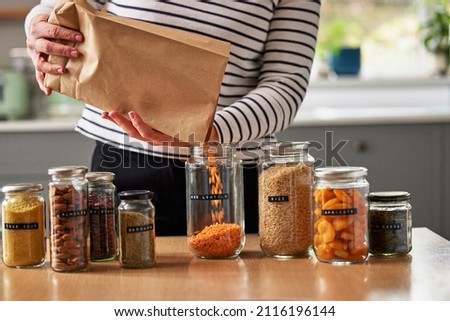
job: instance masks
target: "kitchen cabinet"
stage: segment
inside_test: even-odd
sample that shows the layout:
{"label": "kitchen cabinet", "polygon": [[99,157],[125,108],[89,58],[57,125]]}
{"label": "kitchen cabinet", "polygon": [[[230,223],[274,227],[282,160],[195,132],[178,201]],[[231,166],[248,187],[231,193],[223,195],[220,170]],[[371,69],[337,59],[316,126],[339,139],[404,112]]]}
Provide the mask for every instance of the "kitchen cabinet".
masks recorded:
{"label": "kitchen cabinet", "polygon": [[49,167],[55,166],[74,165],[82,165],[90,167],[91,155],[93,151],[95,143],[91,140],[72,130],[68,131],[39,131],[1,132],[0,149],[0,186],[10,183],[27,182],[35,182],[42,183],[46,189],[49,178],[47,171]]}
{"label": "kitchen cabinet", "polygon": [[444,214],[450,211],[450,189],[450,124],[443,123],[427,124],[347,125],[294,126],[277,135],[279,140],[309,140],[312,144],[311,153],[317,160],[316,166],[333,166],[340,165],[363,166],[368,168],[368,179],[371,191],[394,190],[405,190],[411,193],[413,210],[413,225],[417,227],[427,227],[450,240],[450,219]]}

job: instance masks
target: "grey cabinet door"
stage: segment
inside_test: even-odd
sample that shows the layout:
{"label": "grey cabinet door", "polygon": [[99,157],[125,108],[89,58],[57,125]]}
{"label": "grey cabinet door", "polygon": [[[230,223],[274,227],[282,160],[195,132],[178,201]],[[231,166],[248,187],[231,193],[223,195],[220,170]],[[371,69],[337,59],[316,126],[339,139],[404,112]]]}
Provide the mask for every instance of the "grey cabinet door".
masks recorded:
{"label": "grey cabinet door", "polygon": [[394,190],[405,190],[411,193],[413,209],[413,226],[418,227],[425,226],[445,237],[450,239],[450,232],[445,223],[447,212],[448,196],[445,192],[448,188],[448,149],[445,145],[446,125],[437,124],[405,125],[375,125],[353,126],[311,127],[291,127],[278,135],[278,140],[308,140],[312,142],[311,154],[317,159],[316,166],[333,166],[340,165],[363,166],[368,168],[368,179],[371,191]]}

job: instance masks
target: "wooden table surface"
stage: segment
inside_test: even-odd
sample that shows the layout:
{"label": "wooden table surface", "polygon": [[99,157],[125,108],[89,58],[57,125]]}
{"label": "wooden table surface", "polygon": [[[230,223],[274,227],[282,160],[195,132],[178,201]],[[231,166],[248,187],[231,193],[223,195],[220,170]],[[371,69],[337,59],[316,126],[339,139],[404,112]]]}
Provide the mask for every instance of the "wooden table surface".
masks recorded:
{"label": "wooden table surface", "polygon": [[0,300],[29,301],[65,300],[100,301],[125,301],[160,300],[164,301],[191,300],[330,300],[334,301],[349,300],[450,300],[450,242],[425,228],[413,228],[413,249],[409,256],[391,259],[381,259],[370,257],[366,263],[346,266],[336,266],[319,262],[315,258],[313,253],[310,258],[283,260],[264,257],[259,247],[257,235],[247,235],[246,245],[239,258],[228,260],[205,260],[194,258],[187,248],[185,237],[157,237],[157,266],[143,270],[134,270],[121,268],[118,262],[102,263],[92,263],[89,271],[74,273],[60,273],[52,271],[48,265],[35,269],[19,269],[9,268],[0,262]]}

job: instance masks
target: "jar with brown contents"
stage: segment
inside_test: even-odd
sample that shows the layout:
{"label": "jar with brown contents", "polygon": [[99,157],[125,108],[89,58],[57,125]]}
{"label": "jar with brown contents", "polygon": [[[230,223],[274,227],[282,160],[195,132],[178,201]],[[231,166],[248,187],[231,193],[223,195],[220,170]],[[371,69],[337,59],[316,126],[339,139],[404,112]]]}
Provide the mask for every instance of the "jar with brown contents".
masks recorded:
{"label": "jar with brown contents", "polygon": [[3,260],[6,266],[20,268],[42,266],[45,262],[45,202],[41,194],[43,188],[42,184],[21,183],[3,186],[2,192],[6,195],[2,203],[3,239]]}
{"label": "jar with brown contents", "polygon": [[265,255],[281,258],[291,258],[308,256],[312,245],[311,188],[313,181],[314,159],[308,154],[309,142],[284,142],[270,145],[264,148],[266,156],[259,166],[258,200],[259,204],[259,232],[260,246]]}
{"label": "jar with brown contents", "polygon": [[110,261],[115,259],[117,254],[116,211],[117,213],[116,196],[116,188],[113,182],[115,174],[111,172],[92,172],[85,174],[89,184],[88,204],[90,227],[90,239],[91,261]]}
{"label": "jar with brown contents", "polygon": [[129,191],[123,191],[119,193],[120,203],[118,207],[119,217],[119,261],[122,267],[127,268],[150,268],[156,264],[155,247],[155,209],[151,200],[153,196],[153,192],[146,190],[131,190]]}
{"label": "jar with brown contents", "polygon": [[242,196],[242,165],[240,160],[234,156],[234,146],[210,142],[200,146],[194,146],[191,150],[191,158],[186,162],[187,202],[187,241],[190,251],[197,257],[208,259],[233,258],[239,255],[244,245],[245,240],[244,225],[244,212]]}
{"label": "jar with brown contents", "polygon": [[49,184],[50,218],[50,265],[53,270],[59,272],[83,271],[88,269],[90,260],[89,239],[89,225],[87,199],[88,191],[88,182],[85,177],[88,168],[82,166],[65,166],[51,168],[47,171],[51,177]]}

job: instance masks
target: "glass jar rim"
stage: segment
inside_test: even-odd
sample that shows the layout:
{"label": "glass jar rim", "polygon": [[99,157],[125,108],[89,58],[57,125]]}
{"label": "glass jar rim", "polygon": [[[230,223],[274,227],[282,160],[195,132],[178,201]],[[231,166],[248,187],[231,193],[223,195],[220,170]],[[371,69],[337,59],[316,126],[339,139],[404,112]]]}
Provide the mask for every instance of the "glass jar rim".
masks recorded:
{"label": "glass jar rim", "polygon": [[122,200],[134,200],[145,199],[149,199],[153,198],[154,194],[152,191],[146,190],[127,190],[119,193],[118,194],[119,198]]}
{"label": "glass jar rim", "polygon": [[104,172],[98,171],[96,172],[90,172],[86,173],[86,179],[90,182],[109,181],[113,181],[115,177],[115,173],[111,172]]}
{"label": "glass jar rim", "polygon": [[405,201],[410,200],[410,193],[405,191],[381,191],[379,192],[373,192],[369,193],[369,198],[368,196],[369,201],[373,201],[375,202],[380,201],[380,202],[401,201]]}
{"label": "glass jar rim", "polygon": [[3,186],[1,191],[4,193],[25,192],[39,192],[43,191],[43,185],[38,183],[18,183],[14,184],[10,184]]}
{"label": "glass jar rim", "polygon": [[232,153],[235,148],[235,144],[230,144],[215,142],[207,142],[200,145],[195,145],[191,146],[191,154],[197,157],[221,157],[229,155],[232,155]]}
{"label": "glass jar rim", "polygon": [[60,166],[56,167],[52,167],[48,169],[48,174],[52,176],[65,177],[69,177],[72,175],[77,175],[86,174],[88,170],[86,166]]}
{"label": "glass jar rim", "polygon": [[316,168],[315,171],[314,176],[320,178],[337,179],[358,178],[367,176],[367,172],[368,172],[367,168],[359,166],[347,166],[335,167],[332,166],[328,167]]}
{"label": "glass jar rim", "polygon": [[266,144],[263,144],[261,148],[265,151],[272,153],[283,154],[281,155],[287,154],[304,151],[308,150],[310,146],[310,142],[308,141],[285,141],[283,142],[270,142]]}

